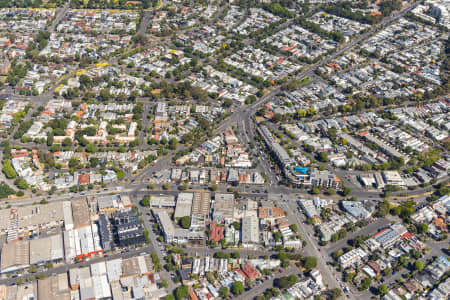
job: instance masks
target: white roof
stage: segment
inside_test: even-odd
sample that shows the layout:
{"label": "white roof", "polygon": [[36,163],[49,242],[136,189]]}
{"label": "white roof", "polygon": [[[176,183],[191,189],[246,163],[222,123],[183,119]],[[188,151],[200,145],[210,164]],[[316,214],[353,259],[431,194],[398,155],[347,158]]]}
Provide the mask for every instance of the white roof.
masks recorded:
{"label": "white roof", "polygon": [[120,258],[112,260],[106,262],[107,268],[107,273],[109,281],[114,281],[119,280],[121,275],[122,275],[122,259]]}

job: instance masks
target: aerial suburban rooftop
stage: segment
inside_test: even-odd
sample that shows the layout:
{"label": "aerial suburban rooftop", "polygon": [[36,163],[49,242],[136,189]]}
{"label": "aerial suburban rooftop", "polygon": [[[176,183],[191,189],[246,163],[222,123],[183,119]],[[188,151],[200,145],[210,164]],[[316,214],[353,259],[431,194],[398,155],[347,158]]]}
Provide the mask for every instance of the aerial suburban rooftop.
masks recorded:
{"label": "aerial suburban rooftop", "polygon": [[450,216],[450,0],[250,0],[134,0],[0,0],[0,300],[58,300],[129,299],[200,300],[239,299],[254,300],[324,299],[442,300],[450,298],[450,251],[448,235]]}

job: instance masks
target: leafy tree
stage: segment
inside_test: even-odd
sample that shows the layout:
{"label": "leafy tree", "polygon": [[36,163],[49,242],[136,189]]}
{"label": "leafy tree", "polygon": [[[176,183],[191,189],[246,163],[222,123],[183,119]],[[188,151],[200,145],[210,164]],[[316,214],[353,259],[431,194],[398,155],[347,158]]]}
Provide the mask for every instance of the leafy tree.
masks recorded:
{"label": "leafy tree", "polygon": [[279,242],[282,238],[282,234],[279,232],[275,232],[273,235],[274,240],[277,242]]}
{"label": "leafy tree", "polygon": [[236,221],[232,223],[233,226],[235,230],[240,231],[241,227],[241,223],[238,221]]}
{"label": "leafy tree", "polygon": [[228,287],[224,286],[219,290],[219,294],[221,298],[225,299],[227,298],[229,294],[229,290]]}
{"label": "leafy tree", "polygon": [[86,148],[86,152],[91,153],[95,153],[96,151],[96,147],[91,143],[89,143]]}
{"label": "leafy tree", "polygon": [[18,188],[22,189],[26,189],[28,188],[28,184],[24,179],[20,178],[19,178],[15,180],[14,183]]}
{"label": "leafy tree", "polygon": [[389,276],[392,275],[392,269],[390,268],[385,268],[383,271],[383,275],[385,276]]}
{"label": "leafy tree", "polygon": [[290,225],[290,229],[294,232],[297,232],[298,230],[297,224],[294,223]]}
{"label": "leafy tree", "polygon": [[244,287],[243,283],[239,281],[234,281],[231,287],[231,292],[235,295],[239,295],[243,293],[244,291]]}
{"label": "leafy tree", "polygon": [[415,268],[417,271],[421,271],[424,267],[424,265],[421,261],[417,260],[415,263]]}
{"label": "leafy tree", "polygon": [[351,189],[348,187],[344,187],[343,191],[343,195],[346,196],[347,196],[351,193]]}
{"label": "leafy tree", "polygon": [[90,164],[91,168],[93,168],[97,167],[100,162],[100,160],[96,157],[91,157],[90,160]]}
{"label": "leafy tree", "polygon": [[338,241],[339,237],[338,239],[338,234],[334,233],[336,234],[332,234],[331,237],[331,242],[333,242],[333,243],[337,241]]}
{"label": "leafy tree", "polygon": [[303,259],[303,266],[307,269],[312,269],[316,267],[317,265],[317,259],[316,257],[308,256]]}
{"label": "leafy tree", "polygon": [[228,258],[227,254],[225,252],[221,251],[217,252],[214,255],[215,258],[223,259]]}
{"label": "leafy tree", "polygon": [[233,101],[231,99],[227,99],[223,102],[222,106],[225,108],[228,108],[232,106],[233,105]]}
{"label": "leafy tree", "polygon": [[53,268],[53,264],[51,262],[47,262],[45,265],[45,268],[48,269]]}
{"label": "leafy tree", "polygon": [[150,207],[150,196],[146,195],[147,196],[144,196],[141,202],[141,206],[142,205],[146,207]]}
{"label": "leafy tree", "polygon": [[172,150],[176,150],[177,148],[177,144],[178,142],[176,138],[171,138],[169,142],[169,149]]}
{"label": "leafy tree", "polygon": [[10,195],[15,194],[15,192],[9,185],[4,182],[1,182],[0,185],[0,198],[6,198]]}
{"label": "leafy tree", "polygon": [[76,158],[74,157],[70,159],[68,164],[69,166],[69,168],[74,168],[78,166],[79,164],[79,160]]}
{"label": "leafy tree", "polygon": [[37,269],[36,265],[32,265],[30,266],[28,271],[30,272],[28,273],[36,273],[37,271]]}
{"label": "leafy tree", "polygon": [[378,294],[382,296],[385,296],[383,295],[387,294],[388,290],[387,286],[384,284],[382,284],[378,286]]}
{"label": "leafy tree", "polygon": [[418,233],[423,234],[427,233],[429,229],[428,230],[428,225],[425,223],[421,223],[416,226]]}
{"label": "leafy tree", "polygon": [[176,300],[180,300],[185,299],[189,297],[189,292],[188,287],[183,285],[184,286],[179,286],[175,291],[175,296]]}
{"label": "leafy tree", "polygon": [[284,276],[275,280],[274,283],[275,286],[281,289],[285,289],[290,287],[296,283],[298,282],[298,277],[294,275],[289,275],[291,276]]}
{"label": "leafy tree", "polygon": [[62,143],[63,146],[66,147],[70,147],[72,144],[72,140],[68,137],[64,139]]}
{"label": "leafy tree", "polygon": [[367,277],[365,278],[361,281],[360,288],[362,290],[366,290],[370,287],[371,283],[371,279]]}
{"label": "leafy tree", "polygon": [[329,161],[328,154],[325,152],[321,152],[318,157],[319,161],[323,162],[327,162]]}
{"label": "leafy tree", "polygon": [[330,295],[333,300],[337,299],[342,296],[342,291],[340,289],[337,288],[329,290]]}
{"label": "leafy tree", "polygon": [[190,216],[185,216],[180,219],[179,223],[182,228],[187,229],[189,228],[191,224],[191,220]]}
{"label": "leafy tree", "polygon": [[11,179],[17,177],[17,173],[16,172],[12,166],[9,160],[8,159],[4,159],[6,160],[3,160],[3,168],[2,170],[5,175],[8,179]]}
{"label": "leafy tree", "polygon": [[117,169],[113,171],[117,172],[116,173],[118,179],[120,180],[124,178],[125,176],[125,174],[123,170]]}
{"label": "leafy tree", "polygon": [[377,216],[380,217],[384,217],[389,213],[390,207],[390,203],[386,200],[385,200],[378,205],[378,209],[376,213]]}

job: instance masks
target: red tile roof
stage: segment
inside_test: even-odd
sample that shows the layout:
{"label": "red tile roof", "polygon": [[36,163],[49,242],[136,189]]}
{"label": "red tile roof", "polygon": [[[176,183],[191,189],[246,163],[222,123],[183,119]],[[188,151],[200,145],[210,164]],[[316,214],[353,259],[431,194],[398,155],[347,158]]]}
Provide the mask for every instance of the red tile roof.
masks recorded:
{"label": "red tile roof", "polygon": [[258,276],[259,275],[257,270],[252,266],[248,264],[244,266],[243,271],[247,276],[248,278],[252,279]]}
{"label": "red tile roof", "polygon": [[209,238],[210,240],[214,240],[215,242],[219,242],[220,240],[224,238],[224,227],[217,227],[214,223],[210,223],[210,234]]}

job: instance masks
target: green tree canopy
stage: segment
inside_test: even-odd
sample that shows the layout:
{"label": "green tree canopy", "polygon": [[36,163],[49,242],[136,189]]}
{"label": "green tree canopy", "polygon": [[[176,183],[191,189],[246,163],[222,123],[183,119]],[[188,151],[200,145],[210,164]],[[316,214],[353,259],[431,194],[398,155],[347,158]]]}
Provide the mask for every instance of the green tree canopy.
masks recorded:
{"label": "green tree canopy", "polygon": [[243,283],[239,281],[234,281],[231,287],[231,292],[235,295],[239,295],[243,293],[244,291],[244,287]]}

